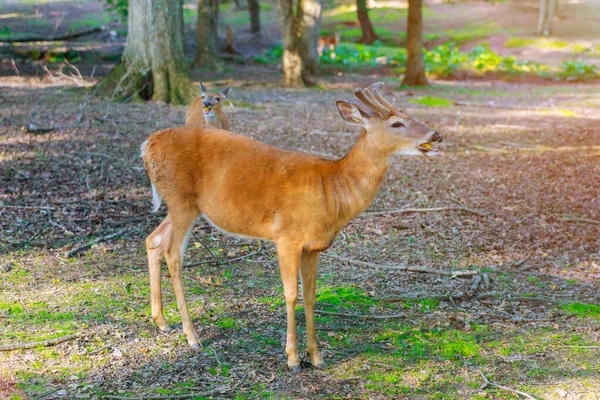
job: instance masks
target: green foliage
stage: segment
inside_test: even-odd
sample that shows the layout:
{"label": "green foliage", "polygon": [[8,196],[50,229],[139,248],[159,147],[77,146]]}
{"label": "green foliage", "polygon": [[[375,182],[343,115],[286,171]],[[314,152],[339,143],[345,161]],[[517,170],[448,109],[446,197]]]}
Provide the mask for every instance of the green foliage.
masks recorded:
{"label": "green foliage", "polygon": [[562,66],[560,71],[556,74],[557,78],[567,81],[587,80],[597,78],[600,76],[600,70],[594,65],[587,64],[585,61],[565,61]]}
{"label": "green foliage", "polygon": [[425,52],[424,59],[426,72],[445,77],[454,75],[455,73],[468,59],[467,55],[460,52],[458,47],[453,42],[449,42],[437,46],[431,50]]}
{"label": "green foliage", "polygon": [[254,61],[259,64],[275,64],[279,62],[283,55],[283,45],[276,45],[271,47],[264,56],[258,56],[254,57]]}
{"label": "green foliage", "polygon": [[227,318],[223,318],[218,321],[216,323],[219,328],[226,329],[232,329],[236,327],[237,323],[236,319],[228,317]]}
{"label": "green foliage", "polygon": [[363,291],[354,287],[342,287],[334,288],[328,287],[320,290],[316,297],[317,301],[334,305],[340,305],[344,306],[361,304],[359,305],[373,305],[374,301]]}
{"label": "green foliage", "polygon": [[600,306],[593,304],[587,304],[576,302],[574,303],[568,303],[561,306],[562,309],[572,314],[579,316],[591,316],[600,319]]}
{"label": "green foliage", "polygon": [[109,11],[117,13],[124,20],[126,20],[128,15],[128,1],[130,0],[103,0],[106,4],[106,6]]}

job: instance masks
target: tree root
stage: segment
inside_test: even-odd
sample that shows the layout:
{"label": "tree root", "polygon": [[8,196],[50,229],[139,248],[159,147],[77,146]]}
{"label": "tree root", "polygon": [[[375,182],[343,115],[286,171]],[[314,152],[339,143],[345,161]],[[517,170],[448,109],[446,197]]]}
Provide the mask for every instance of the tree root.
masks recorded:
{"label": "tree root", "polygon": [[375,320],[394,319],[398,319],[405,318],[405,314],[401,313],[400,314],[384,315],[357,314],[336,312],[332,312],[315,309],[314,312],[318,314],[338,316],[345,317],[361,319]]}
{"label": "tree root", "polygon": [[474,214],[483,217],[490,215],[488,213],[462,206],[445,206],[447,207],[423,208],[413,208],[397,209],[366,212],[361,215],[365,215],[371,216],[376,215],[397,214],[414,213],[422,213],[441,212],[456,211]]}

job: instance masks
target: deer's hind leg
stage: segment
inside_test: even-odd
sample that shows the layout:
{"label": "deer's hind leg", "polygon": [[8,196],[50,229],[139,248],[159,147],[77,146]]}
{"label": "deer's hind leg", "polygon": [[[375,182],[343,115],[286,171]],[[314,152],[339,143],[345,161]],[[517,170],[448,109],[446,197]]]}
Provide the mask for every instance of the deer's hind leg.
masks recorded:
{"label": "deer's hind leg", "polygon": [[164,331],[168,331],[169,327],[163,313],[163,308],[161,288],[161,279],[160,272],[162,260],[165,253],[165,249],[171,235],[171,220],[170,215],[168,215],[161,223],[146,239],[146,246],[150,280],[151,298],[152,320],[157,323],[158,327]]}
{"label": "deer's hind leg", "polygon": [[171,226],[169,240],[165,249],[165,256],[177,301],[178,307],[182,321],[183,331],[192,349],[199,349],[199,338],[192,323],[185,300],[182,281],[182,268],[183,258],[194,223],[200,214],[198,208],[190,208],[181,209],[172,209],[170,213],[171,221]]}

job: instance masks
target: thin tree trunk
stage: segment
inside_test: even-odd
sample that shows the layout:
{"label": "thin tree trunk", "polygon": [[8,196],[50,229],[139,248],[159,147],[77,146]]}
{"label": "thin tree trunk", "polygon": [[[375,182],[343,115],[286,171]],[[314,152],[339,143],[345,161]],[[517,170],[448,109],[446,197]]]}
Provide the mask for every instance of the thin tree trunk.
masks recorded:
{"label": "thin tree trunk", "polygon": [[261,30],[260,19],[260,6],[258,0],[248,0],[248,7],[250,16],[251,28],[251,33],[255,35],[259,35]]}
{"label": "thin tree trunk", "polygon": [[198,0],[197,38],[197,48],[194,63],[194,67],[212,66],[216,61],[218,50],[218,24],[219,0]]}
{"label": "thin tree trunk", "polygon": [[283,80],[282,85],[288,87],[294,87],[304,85],[303,63],[300,45],[301,32],[299,32],[301,25],[300,23],[303,19],[303,0],[297,0],[297,9],[295,15],[293,10],[294,6],[293,0],[278,0],[278,9],[280,29],[281,31],[284,51],[282,59]]}
{"label": "thin tree trunk", "polygon": [[538,35],[542,35],[545,29],[547,19],[547,15],[548,7],[549,0],[540,0],[540,7],[538,19],[538,23],[536,33]]}
{"label": "thin tree trunk", "polygon": [[184,31],[182,2],[178,0],[129,0],[129,20],[127,41],[121,63],[99,85],[98,92],[99,96],[109,96],[114,100],[136,99],[150,99],[169,103],[182,104],[188,102],[194,95],[195,89],[189,78],[184,56]]}
{"label": "thin tree trunk", "polygon": [[552,21],[553,21],[556,10],[557,4],[557,0],[549,0],[548,6],[547,17],[545,27],[543,34],[546,36],[548,36],[552,34]]}
{"label": "thin tree trunk", "polygon": [[356,0],[357,8],[357,14],[358,18],[361,28],[362,32],[362,36],[360,40],[361,43],[370,44],[379,39],[378,35],[375,33],[369,17],[367,4],[367,0]]}
{"label": "thin tree trunk", "polygon": [[409,0],[407,32],[407,42],[406,46],[407,56],[407,63],[406,72],[404,77],[403,84],[415,86],[429,85],[425,74],[423,54],[422,27],[422,0]]}
{"label": "thin tree trunk", "polygon": [[320,66],[319,62],[318,43],[320,34],[322,11],[322,0],[303,0],[303,13],[301,45],[301,49],[305,73],[311,74],[315,74]]}

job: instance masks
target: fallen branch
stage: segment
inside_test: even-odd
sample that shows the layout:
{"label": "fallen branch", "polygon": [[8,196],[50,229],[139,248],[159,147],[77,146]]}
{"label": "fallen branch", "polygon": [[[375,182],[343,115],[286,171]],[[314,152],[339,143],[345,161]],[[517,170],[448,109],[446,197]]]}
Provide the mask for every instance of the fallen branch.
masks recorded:
{"label": "fallen branch", "polygon": [[404,314],[380,315],[359,314],[332,312],[315,309],[314,312],[318,314],[326,315],[330,315],[354,318],[363,319],[375,320],[394,319],[398,319],[406,317]]}
{"label": "fallen branch", "polygon": [[449,294],[437,295],[429,296],[425,294],[425,295],[417,297],[401,296],[387,296],[375,298],[372,298],[372,300],[386,303],[413,301],[436,300],[449,300],[447,301],[455,300],[459,300],[466,296],[464,292],[459,292],[453,295]]}
{"label": "fallen branch", "polygon": [[72,33],[59,36],[50,37],[32,36],[28,37],[2,40],[2,42],[7,43],[19,43],[38,42],[61,41],[73,39],[88,35],[102,31],[100,27],[96,27],[91,29],[79,32]]}
{"label": "fallen branch", "polygon": [[391,265],[383,265],[351,259],[339,256],[332,253],[322,253],[322,256],[354,264],[372,268],[377,268],[411,272],[424,273],[446,276],[457,277],[464,277],[478,275],[480,271],[474,270],[448,271],[442,270],[438,270],[430,268],[417,266],[403,266],[399,265],[395,266]]}
{"label": "fallen branch", "polygon": [[107,235],[97,238],[90,242],[84,245],[77,247],[66,253],[66,257],[71,257],[81,252],[90,248],[94,245],[101,242],[106,241],[119,236],[126,232],[127,228],[125,228],[113,234]]}
{"label": "fallen branch", "polygon": [[0,351],[10,351],[22,349],[30,349],[40,347],[40,346],[45,347],[54,346],[60,343],[76,339],[81,336],[78,334],[72,334],[74,335],[69,335],[52,339],[44,340],[45,341],[31,342],[19,343],[3,345],[0,346]]}
{"label": "fallen branch", "polygon": [[366,212],[362,214],[371,216],[376,215],[396,214],[415,213],[424,213],[441,212],[456,211],[469,213],[484,217],[488,216],[488,213],[466,207],[462,206],[444,206],[446,207],[424,208],[413,208],[397,209]]}
{"label": "fallen branch", "polygon": [[9,209],[15,209],[34,210],[55,210],[55,208],[54,207],[46,206],[28,206],[4,205],[0,205],[0,208]]}
{"label": "fallen branch", "polygon": [[476,300],[481,300],[493,298],[493,299],[510,301],[529,302],[537,302],[554,303],[558,303],[558,301],[550,298],[542,297],[533,297],[523,296],[509,297],[511,296],[505,297],[501,297],[506,294],[494,291],[490,292],[485,292],[477,294],[473,299]]}
{"label": "fallen branch", "polygon": [[481,389],[483,389],[489,385],[496,387],[500,389],[514,393],[525,397],[532,400],[536,400],[534,397],[525,392],[514,389],[504,386],[497,384],[491,381],[485,376],[481,370],[477,369],[477,370],[483,379],[484,383],[481,387]]}
{"label": "fallen branch", "polygon": [[592,224],[596,225],[600,225],[600,221],[588,218],[576,217],[559,217],[558,219],[568,222],[578,222]]}

